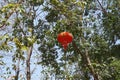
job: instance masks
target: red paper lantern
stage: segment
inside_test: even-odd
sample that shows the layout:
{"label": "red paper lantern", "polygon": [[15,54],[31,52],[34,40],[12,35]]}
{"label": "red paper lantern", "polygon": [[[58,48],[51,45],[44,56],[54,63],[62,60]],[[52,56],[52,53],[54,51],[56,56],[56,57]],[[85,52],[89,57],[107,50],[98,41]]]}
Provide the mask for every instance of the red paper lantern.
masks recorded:
{"label": "red paper lantern", "polygon": [[58,34],[57,39],[59,43],[61,43],[65,50],[66,50],[67,47],[69,43],[71,43],[73,39],[73,35],[71,33],[67,32],[60,32],[62,33]]}

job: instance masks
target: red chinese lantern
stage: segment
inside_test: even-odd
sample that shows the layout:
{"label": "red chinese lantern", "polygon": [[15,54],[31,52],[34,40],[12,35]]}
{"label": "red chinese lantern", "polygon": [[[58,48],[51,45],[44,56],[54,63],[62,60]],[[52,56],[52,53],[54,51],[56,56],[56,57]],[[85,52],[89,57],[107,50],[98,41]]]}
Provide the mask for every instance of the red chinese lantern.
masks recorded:
{"label": "red chinese lantern", "polygon": [[58,34],[57,39],[60,44],[61,42],[61,44],[66,51],[68,44],[72,42],[73,38],[73,35],[71,33],[67,32],[60,32],[62,33]]}

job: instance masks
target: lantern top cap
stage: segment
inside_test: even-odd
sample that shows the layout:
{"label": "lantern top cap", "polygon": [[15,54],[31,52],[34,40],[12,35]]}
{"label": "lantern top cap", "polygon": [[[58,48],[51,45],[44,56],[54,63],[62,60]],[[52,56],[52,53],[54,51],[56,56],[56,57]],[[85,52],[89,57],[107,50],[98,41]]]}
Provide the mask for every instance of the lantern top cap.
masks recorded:
{"label": "lantern top cap", "polygon": [[65,36],[63,35],[69,35],[73,37],[74,36],[70,33],[65,31],[66,32],[61,32],[59,35]]}

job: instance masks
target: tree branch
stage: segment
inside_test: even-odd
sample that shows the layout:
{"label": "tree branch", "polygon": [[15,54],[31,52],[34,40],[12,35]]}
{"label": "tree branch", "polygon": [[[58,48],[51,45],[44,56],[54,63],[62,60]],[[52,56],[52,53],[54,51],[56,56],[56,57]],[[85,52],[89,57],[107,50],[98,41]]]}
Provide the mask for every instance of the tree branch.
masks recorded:
{"label": "tree branch", "polygon": [[20,68],[19,67],[20,61],[20,57],[18,60],[17,67],[16,71],[15,80],[18,80],[19,76]]}
{"label": "tree branch", "polygon": [[[91,66],[91,62],[88,54],[88,51],[89,50],[85,49],[85,53],[84,54],[82,53],[81,52],[76,45],[74,41],[73,42],[73,46],[76,50],[82,57],[82,61],[83,60],[89,69],[92,74],[94,78],[94,80],[99,80],[98,76],[95,71],[92,65]],[[86,61],[87,62],[85,62],[85,61]]]}
{"label": "tree branch", "polygon": [[30,59],[32,54],[33,46],[29,47],[29,49],[27,55],[26,65],[27,71],[26,75],[27,79],[28,80],[32,79],[31,78],[31,77],[30,64]]}
{"label": "tree branch", "polygon": [[82,57],[83,62],[85,62],[84,57],[84,56],[78,48],[74,41],[73,40],[72,44],[74,48]]}
{"label": "tree branch", "polygon": [[105,13],[106,16],[107,14],[107,12],[106,11],[101,4],[99,0],[97,0],[98,3],[102,9],[103,13]]}
{"label": "tree branch", "polygon": [[8,14],[10,15],[5,16],[6,21],[4,22],[3,23],[0,27],[1,30],[6,24],[6,23],[10,17],[11,17],[14,12],[14,11],[10,13]]}
{"label": "tree branch", "polygon": [[85,56],[87,63],[87,65],[92,74],[94,78],[94,80],[99,80],[98,77],[98,76],[95,72],[94,68],[91,64],[91,62],[88,54],[88,50],[86,48],[85,51]]}

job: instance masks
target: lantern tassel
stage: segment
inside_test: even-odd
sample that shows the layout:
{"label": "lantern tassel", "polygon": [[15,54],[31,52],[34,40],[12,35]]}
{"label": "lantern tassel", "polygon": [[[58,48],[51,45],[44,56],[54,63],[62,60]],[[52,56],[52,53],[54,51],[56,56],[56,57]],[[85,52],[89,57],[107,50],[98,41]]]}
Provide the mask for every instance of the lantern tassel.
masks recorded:
{"label": "lantern tassel", "polygon": [[62,45],[65,51],[67,49],[68,45],[69,44],[62,44]]}

